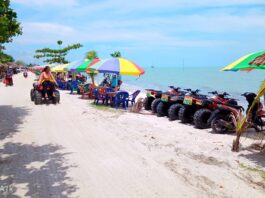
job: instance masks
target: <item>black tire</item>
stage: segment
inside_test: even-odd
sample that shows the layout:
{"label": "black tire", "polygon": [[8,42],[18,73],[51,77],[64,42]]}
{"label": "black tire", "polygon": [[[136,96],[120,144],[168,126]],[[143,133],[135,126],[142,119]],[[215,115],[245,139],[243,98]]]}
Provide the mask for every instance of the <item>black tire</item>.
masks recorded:
{"label": "black tire", "polygon": [[194,119],[194,124],[196,128],[200,129],[204,129],[209,128],[211,127],[209,123],[208,124],[208,119],[209,119],[212,113],[212,111],[208,109],[202,108],[204,109],[199,109],[199,110],[195,112],[193,119]]}
{"label": "black tire", "polygon": [[214,118],[211,123],[211,127],[214,133],[216,133],[223,134],[228,132],[228,128],[227,128],[220,123],[220,119],[221,120],[224,118],[220,116],[218,116]]}
{"label": "black tire", "polygon": [[38,105],[42,104],[42,94],[38,91],[34,91],[34,99],[35,105]]}
{"label": "black tire", "polygon": [[34,101],[34,89],[31,89],[30,94],[31,101]]}
{"label": "black tire", "polygon": [[54,96],[53,98],[53,104],[56,104],[60,102],[60,94],[58,90],[54,91],[55,98]]}
{"label": "black tire", "polygon": [[162,117],[167,116],[168,110],[168,105],[164,102],[160,102],[157,106],[157,115],[158,117]]}
{"label": "black tire", "polygon": [[158,98],[156,99],[151,103],[151,107],[152,113],[155,113],[153,114],[157,113],[157,108],[158,104],[162,101],[160,100],[162,99]]}
{"label": "black tire", "polygon": [[170,121],[178,120],[179,118],[178,113],[179,115],[179,110],[184,106],[181,104],[173,104],[173,106],[172,104],[168,110],[168,116]]}
{"label": "black tire", "polygon": [[191,123],[193,120],[193,114],[192,107],[188,106],[182,106],[179,111],[179,115],[178,113],[179,118],[182,123]]}
{"label": "black tire", "polygon": [[153,101],[155,98],[151,97],[146,97],[144,100],[144,109],[147,110],[151,110],[151,105]]}

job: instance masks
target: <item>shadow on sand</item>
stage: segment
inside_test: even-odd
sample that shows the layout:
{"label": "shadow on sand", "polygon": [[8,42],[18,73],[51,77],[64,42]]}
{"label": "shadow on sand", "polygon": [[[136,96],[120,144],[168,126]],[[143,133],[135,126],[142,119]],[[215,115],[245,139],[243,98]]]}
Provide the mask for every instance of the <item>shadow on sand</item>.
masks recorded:
{"label": "shadow on sand", "polygon": [[[68,154],[62,152],[63,147],[56,145],[49,144],[43,145],[27,144],[23,144],[10,141],[0,145],[0,198],[5,197],[10,197],[14,198],[21,197],[28,197],[39,198],[56,197],[65,198],[71,196],[77,189],[76,185],[71,185],[71,179],[66,175],[69,168],[74,166],[67,164],[65,157]],[[9,138],[20,131],[20,126],[23,122],[24,118],[31,113],[29,109],[22,107],[0,106],[0,142],[6,138]],[[8,193],[6,191],[8,187]]]}
{"label": "shadow on sand", "polygon": [[28,108],[24,107],[14,107],[10,105],[0,105],[0,140],[2,140],[8,137],[13,137],[11,136],[17,132],[18,132],[19,126],[19,125],[23,123],[23,119],[28,115],[29,115],[30,111]]}
{"label": "shadow on sand", "polygon": [[[67,170],[74,166],[65,165],[67,161],[63,158],[66,154],[61,152],[61,147],[49,144],[48,145],[38,146],[30,144],[6,143],[3,149],[0,149],[0,152],[3,157],[0,160],[0,171],[1,175],[0,186],[11,186],[12,190],[10,197],[29,197],[38,198],[57,197],[64,198],[71,196],[71,194],[77,190],[76,186],[70,184],[71,180],[67,175]],[[17,191],[16,186],[20,186],[20,196],[16,196]]]}

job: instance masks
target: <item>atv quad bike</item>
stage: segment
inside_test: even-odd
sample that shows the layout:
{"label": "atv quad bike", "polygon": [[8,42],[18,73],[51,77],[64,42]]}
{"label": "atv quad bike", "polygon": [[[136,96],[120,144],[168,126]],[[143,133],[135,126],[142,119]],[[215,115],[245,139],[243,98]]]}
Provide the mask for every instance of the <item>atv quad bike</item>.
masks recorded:
{"label": "atv quad bike", "polygon": [[191,123],[193,120],[194,113],[199,109],[200,109],[203,101],[207,99],[207,97],[208,96],[199,94],[200,90],[196,89],[198,90],[184,89],[190,93],[186,94],[184,98],[182,107],[179,109],[178,116],[181,122],[184,123]]}
{"label": "atv quad bike", "polygon": [[181,104],[183,102],[184,96],[186,92],[182,91],[181,91],[179,87],[176,88],[171,86],[171,88],[174,88],[172,92],[167,92],[162,94],[161,101],[157,106],[157,115],[158,117],[169,116],[170,114],[170,120],[173,120],[171,115],[172,113],[171,111],[169,115],[169,110],[171,106],[177,104]]}
{"label": "atv quad bike", "polygon": [[208,121],[213,111],[219,108],[219,103],[230,104],[238,105],[235,99],[227,97],[230,96],[229,94],[225,92],[223,93],[219,93],[216,91],[212,91],[214,92],[208,92],[208,93],[213,95],[213,97],[205,99],[202,99],[202,101],[200,104],[196,104],[202,107],[195,112],[195,113],[193,118],[195,127],[201,129],[209,128],[211,127]]}
{"label": "atv quad bike", "polygon": [[144,101],[144,109],[147,110],[151,110],[151,106],[153,101],[156,99],[157,99],[161,98],[162,92],[163,91],[160,91],[152,89],[146,89],[147,93],[145,98]]}
{"label": "atv quad bike", "polygon": [[31,101],[34,101],[35,105],[39,105],[45,103],[51,103],[56,104],[60,102],[60,95],[59,91],[55,89],[53,94],[52,88],[47,87],[48,91],[47,92],[48,98],[46,98],[43,90],[43,86],[41,85],[37,85],[35,82],[33,85],[33,89],[31,89],[30,93]]}

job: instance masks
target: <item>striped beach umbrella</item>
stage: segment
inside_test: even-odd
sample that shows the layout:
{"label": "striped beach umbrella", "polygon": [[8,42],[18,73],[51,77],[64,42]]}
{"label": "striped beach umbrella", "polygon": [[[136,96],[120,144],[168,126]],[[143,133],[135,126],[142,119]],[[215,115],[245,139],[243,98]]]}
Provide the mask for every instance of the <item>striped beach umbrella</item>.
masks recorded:
{"label": "striped beach umbrella", "polygon": [[238,70],[245,71],[250,71],[254,69],[265,69],[265,62],[259,61],[260,59],[264,58],[265,51],[259,51],[261,52],[257,52],[246,55],[240,58],[234,62],[223,68],[222,71],[240,71]]}
{"label": "striped beach umbrella", "polygon": [[52,68],[51,71],[52,72],[56,72],[54,73],[61,72],[66,72],[65,68],[70,64],[62,64],[64,65],[59,65]]}
{"label": "striped beach umbrella", "polygon": [[85,62],[85,59],[81,59],[83,60],[72,61],[74,62],[69,63],[69,65],[64,69],[68,70],[66,71],[77,72],[77,67],[78,67]]}
{"label": "striped beach umbrella", "polygon": [[100,59],[95,59],[91,60],[88,60],[84,62],[80,65],[77,67],[76,66],[76,71],[79,72],[85,72],[90,73],[92,72],[88,70],[89,67],[94,64],[100,61]]}
{"label": "striped beach umbrella", "polygon": [[91,72],[92,71],[95,70],[99,72],[100,73],[114,73],[124,75],[133,75],[138,76],[144,74],[145,71],[132,61],[122,58],[112,58],[110,59],[102,60],[95,64],[90,67]]}

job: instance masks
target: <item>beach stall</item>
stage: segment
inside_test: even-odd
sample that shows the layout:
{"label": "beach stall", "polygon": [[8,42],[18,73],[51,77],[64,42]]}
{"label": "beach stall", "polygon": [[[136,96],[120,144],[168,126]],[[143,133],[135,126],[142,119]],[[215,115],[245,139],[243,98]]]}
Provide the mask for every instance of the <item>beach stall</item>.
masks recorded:
{"label": "beach stall", "polygon": [[[140,91],[138,90],[134,92],[130,97],[127,92],[123,91],[119,91],[119,88],[122,82],[120,77],[118,76],[122,75],[126,75],[139,76],[144,74],[144,70],[138,66],[138,65],[131,61],[124,58],[112,58],[110,59],[102,60],[88,68],[87,71],[90,72],[97,71],[100,73],[110,73],[114,74],[112,80],[110,87],[110,88],[103,89],[99,89],[99,98],[96,97],[96,103],[98,103],[98,100],[107,100],[108,102],[108,98],[114,98],[114,102],[114,106],[118,107],[120,102],[124,106],[122,107],[126,108],[125,105],[126,98],[131,98],[132,102],[132,104]],[[121,100],[115,99],[116,98],[124,98]]]}
{"label": "beach stall", "polygon": [[[256,69],[265,69],[265,51],[262,51],[258,52],[252,53],[242,57],[229,65],[223,68],[222,71],[250,71]],[[251,115],[252,110],[257,103],[259,102],[261,97],[264,96],[265,92],[265,82],[264,80],[260,88],[254,101],[251,106],[248,110],[246,116],[244,116],[237,124],[237,129],[236,127],[237,136],[235,141],[234,139],[232,151],[238,151],[239,149],[239,144],[240,138],[242,133],[245,132],[248,126],[248,121]]]}

